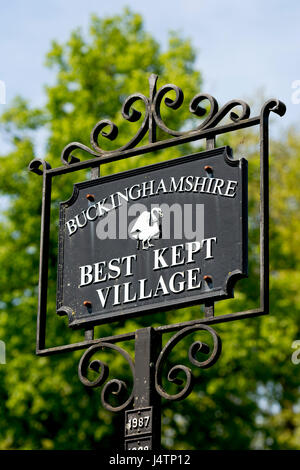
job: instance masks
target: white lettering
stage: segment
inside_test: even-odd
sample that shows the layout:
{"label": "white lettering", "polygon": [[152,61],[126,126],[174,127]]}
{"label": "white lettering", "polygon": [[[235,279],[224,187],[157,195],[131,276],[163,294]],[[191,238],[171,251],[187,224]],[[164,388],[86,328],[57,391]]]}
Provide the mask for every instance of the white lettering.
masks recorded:
{"label": "white lettering", "polygon": [[[148,196],[150,196],[154,195],[154,180],[150,180],[148,183],[148,187],[147,184],[147,182],[143,182],[142,185],[142,196],[140,197],[144,198]],[[149,193],[147,196],[146,192],[149,191]]]}
{"label": "white lettering", "polygon": [[[196,180],[194,185],[193,192],[204,192],[205,190],[205,185],[208,178],[206,177],[198,177],[200,176],[196,177]],[[198,186],[200,186],[200,189],[198,189]],[[201,180],[201,183],[198,182]]]}
{"label": "white lettering", "polygon": [[169,293],[166,286],[165,282],[162,276],[160,276],[157,286],[154,296],[155,297],[156,297],[160,294],[157,293],[160,291],[162,291],[163,294],[161,295],[168,295]]}
{"label": "white lettering", "polygon": [[212,242],[215,241],[213,242],[217,243],[217,238],[215,237],[211,238],[205,239],[202,241],[202,246],[204,246],[205,241],[206,243],[206,255],[205,259],[209,259],[213,258],[212,253]]}
{"label": "white lettering", "polygon": [[198,241],[195,241],[191,242],[187,242],[185,246],[187,250],[187,259],[186,263],[194,263],[195,261],[193,255],[195,253],[199,252],[201,248],[201,243]]}
{"label": "white lettering", "polygon": [[92,271],[93,269],[91,265],[85,265],[87,266],[82,266],[80,267],[80,271],[81,275],[80,276],[81,280],[80,287],[86,285],[91,284],[93,280]]}
{"label": "white lettering", "polygon": [[103,289],[97,289],[97,291],[102,307],[102,308],[106,308],[105,307],[108,297],[109,293],[111,289],[111,286],[109,286],[105,288],[106,293],[107,294],[103,295]]}
{"label": "white lettering", "polygon": [[110,260],[108,264],[108,267],[111,271],[116,273],[114,276],[110,273],[109,272],[108,279],[116,279],[120,276],[121,272],[121,270],[119,266],[115,266],[114,264],[115,262],[120,264],[120,258],[115,258],[111,260]]}
{"label": "white lettering", "polygon": [[197,281],[197,274],[200,274],[201,270],[200,268],[193,268],[195,269],[190,269],[187,271],[188,277],[188,285],[187,290],[191,290],[200,288],[201,286],[202,281],[200,280],[198,284],[194,285]]}
{"label": "white lettering", "polygon": [[170,290],[174,293],[179,293],[183,291],[184,291],[185,285],[185,281],[182,281],[178,282],[179,289],[175,289],[174,282],[175,284],[175,278],[178,276],[182,277],[184,279],[185,274],[183,273],[185,272],[175,272],[171,277],[169,281],[169,286]]}
{"label": "white lettering", "polygon": [[187,176],[185,181],[186,185],[185,187],[185,191],[188,192],[192,191],[193,187],[193,183],[194,177],[192,176]]}
{"label": "white lettering", "polygon": [[130,286],[133,284],[129,282],[125,283],[124,284],[124,299],[123,304],[135,301],[137,297],[135,293],[131,299],[130,296]]}
{"label": "white lettering", "polygon": [[125,260],[126,270],[125,276],[129,276],[133,275],[132,266],[133,260],[136,260],[136,256],[135,254],[133,255],[126,256],[122,258],[122,262],[124,262]]}
{"label": "white lettering", "polygon": [[161,190],[165,193],[169,192],[166,189],[166,187],[163,179],[161,179],[157,188],[156,193],[157,195]]}
{"label": "white lettering", "polygon": [[[87,220],[92,221],[96,219],[98,217],[96,205],[94,204],[90,206],[89,206],[86,212],[86,216]],[[90,215],[90,211],[91,209],[95,209],[95,213],[94,217],[91,217]]]}
{"label": "white lettering", "polygon": [[147,296],[145,293],[145,285],[147,281],[147,279],[143,279],[139,280],[139,282],[140,287],[139,290],[139,300],[142,300],[147,299],[152,297],[152,288]]}
{"label": "white lettering", "polygon": [[70,236],[77,231],[78,228],[75,222],[75,219],[70,219],[67,223],[66,221],[67,228],[68,226],[69,234]]}
{"label": "white lettering", "polygon": [[[139,184],[136,184],[131,187],[130,186],[129,192],[129,196],[131,200],[136,200],[140,198],[141,196],[141,189]],[[133,193],[133,189],[136,189],[134,188],[138,188],[137,190],[137,194],[135,198],[132,193]]]}
{"label": "white lettering", "polygon": [[181,265],[184,264],[185,260],[184,257],[180,259],[180,257],[182,254],[183,245],[182,244],[178,245],[172,246],[171,250],[172,252],[172,262],[171,266]]}
{"label": "white lettering", "polygon": [[165,260],[162,256],[167,250],[168,249],[166,246],[165,248],[159,249],[154,250],[154,267],[153,269],[155,270],[168,267],[168,265]]}
{"label": "white lettering", "polygon": [[173,177],[171,177],[171,180],[169,192],[183,192],[183,189],[184,177],[181,177],[176,186],[175,178]]}
{"label": "white lettering", "polygon": [[87,220],[86,216],[85,211],[83,211],[80,213],[84,216],[84,220],[82,224],[80,223],[79,219],[80,215],[76,215],[75,218],[75,220],[77,223],[78,228],[82,228],[86,226],[87,222]]}
{"label": "white lettering", "polygon": [[219,194],[222,195],[223,195],[221,191],[221,189],[224,185],[225,183],[223,179],[216,178],[215,182],[215,186],[213,192],[212,190],[212,194],[216,194],[216,190],[218,190]]}
{"label": "white lettering", "polygon": [[101,201],[97,202],[96,206],[98,207],[98,216],[100,216],[100,217],[105,213],[109,212],[111,209],[104,206],[105,202],[106,202],[107,198],[106,198]]}
{"label": "white lettering", "polygon": [[[233,197],[235,196],[236,192],[235,190],[238,183],[237,181],[228,180],[227,185],[226,191],[224,195],[224,196]],[[231,191],[233,191],[233,193],[231,194],[228,193]]]}
{"label": "white lettering", "polygon": [[121,303],[120,300],[120,289],[121,285],[119,284],[117,284],[113,286],[114,290],[114,301],[113,306],[118,305]]}
{"label": "white lettering", "polygon": [[[95,268],[94,277],[94,283],[101,282],[105,281],[107,279],[107,275],[105,273],[104,277],[103,275],[103,267],[106,266],[106,262],[104,260],[103,262],[99,262],[94,264],[94,270]],[[98,277],[101,276],[103,276],[103,277]]]}

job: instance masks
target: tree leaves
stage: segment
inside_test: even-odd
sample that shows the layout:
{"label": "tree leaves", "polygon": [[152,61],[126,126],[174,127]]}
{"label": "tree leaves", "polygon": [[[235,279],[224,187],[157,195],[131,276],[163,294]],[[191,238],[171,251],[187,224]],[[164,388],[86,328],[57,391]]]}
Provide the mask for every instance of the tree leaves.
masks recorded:
{"label": "tree leaves", "polygon": [[[44,157],[53,167],[61,165],[60,154],[64,146],[74,140],[89,145],[89,135],[97,120],[109,118],[119,126],[118,143],[103,142],[107,149],[123,145],[135,132],[139,124],[125,121],[120,114],[125,97],[137,91],[148,95],[148,78],[151,73],[160,73],[159,86],[170,82],[182,87],[185,95],[184,105],[176,112],[166,108],[164,115],[170,128],[178,129],[189,118],[188,103],[200,90],[202,79],[194,64],[196,55],[191,43],[175,33],[171,33],[168,49],[163,52],[157,41],[146,32],[140,16],[127,10],[121,15],[105,18],[92,17],[88,36],[77,30],[73,32],[65,45],[53,42],[46,63],[56,71],[56,83],[46,88],[47,101],[44,109],[31,108],[24,99],[18,97],[0,119],[8,133],[13,150],[1,157],[0,173],[1,209],[0,227],[0,339],[6,342],[7,364],[0,366],[0,449],[68,449],[119,448],[122,437],[122,416],[113,415],[102,408],[99,390],[85,390],[77,378],[77,368],[82,352],[42,358],[34,355],[35,343],[41,200],[41,178],[27,172],[28,163],[35,157],[34,137],[46,126],[49,133]],[[299,275],[296,271],[299,263],[299,162],[300,138],[294,131],[271,145],[271,160],[271,312],[270,317],[239,321],[216,326],[223,343],[223,352],[217,364],[209,370],[196,371],[197,381],[194,392],[183,402],[163,402],[163,446],[176,449],[200,449],[299,448],[299,369],[290,361],[292,341],[300,339],[299,310]],[[245,132],[228,138],[235,155],[240,156],[242,147],[249,162],[249,225],[250,233],[249,256],[249,279],[242,281],[235,299],[219,303],[217,313],[227,313],[254,307],[257,299],[258,220],[257,213],[259,192],[257,138],[253,132]],[[50,245],[48,345],[62,344],[83,339],[82,332],[71,333],[63,319],[57,317],[55,306],[57,248],[57,220],[53,219]],[[199,306],[96,328],[98,337],[117,334],[144,326],[194,319],[199,316]],[[162,160],[195,151],[197,147],[185,146],[102,166],[101,175],[116,172]],[[53,206],[57,209],[58,202],[68,198],[74,182],[87,178],[86,171],[58,178],[53,188]],[[176,364],[187,360],[187,349],[179,346],[173,358]],[[111,361],[116,372],[127,374],[120,357],[116,355]],[[133,343],[123,346],[133,351]],[[225,141],[222,136],[218,141],[220,146]]]}

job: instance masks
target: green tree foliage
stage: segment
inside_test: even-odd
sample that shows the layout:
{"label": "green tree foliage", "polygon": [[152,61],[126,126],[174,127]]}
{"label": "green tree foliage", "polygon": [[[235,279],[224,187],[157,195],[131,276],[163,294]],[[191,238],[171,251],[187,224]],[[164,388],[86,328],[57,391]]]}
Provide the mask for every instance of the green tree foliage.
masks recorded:
{"label": "green tree foliage", "polygon": [[[166,51],[145,31],[141,17],[126,10],[122,15],[103,19],[92,17],[88,37],[78,30],[72,33],[68,42],[62,45],[54,42],[47,58],[47,66],[56,70],[56,84],[46,87],[47,103],[43,109],[32,109],[23,98],[16,98],[12,106],[1,117],[1,123],[11,143],[11,150],[0,159],[1,216],[0,221],[0,339],[6,342],[6,365],[0,365],[0,449],[74,449],[119,448],[122,416],[105,411],[101,404],[99,390],[86,390],[78,380],[77,365],[82,352],[66,353],[58,356],[36,357],[34,353],[37,300],[41,200],[41,178],[27,172],[27,166],[34,157],[42,157],[35,152],[41,130],[47,133],[46,160],[54,167],[61,165],[60,156],[63,147],[73,140],[89,145],[89,135],[97,120],[109,118],[119,126],[118,142],[104,142],[103,147],[108,149],[123,145],[135,134],[139,124],[125,121],[120,112],[122,104],[128,95],[137,91],[148,95],[148,78],[151,73],[160,75],[160,84],[175,83],[185,91],[185,104],[201,89],[201,75],[195,68],[195,53],[190,42],[172,33]],[[295,132],[272,145],[271,176],[271,273],[271,316],[229,323],[216,326],[223,340],[223,353],[217,364],[206,371],[195,371],[199,380],[192,394],[182,402],[163,402],[163,444],[166,448],[189,449],[245,449],[256,448],[289,449],[300,448],[299,367],[291,362],[292,342],[300,337],[299,325],[298,252],[299,224],[297,216],[300,198],[298,185],[300,138]],[[248,131],[231,138],[230,143],[238,156],[243,149],[249,159],[250,195],[250,277],[242,282],[235,299],[221,303],[216,312],[227,313],[257,306],[257,255],[258,219],[256,213],[259,187],[258,170],[257,136]],[[87,171],[58,178],[53,189],[53,217],[51,225],[47,347],[83,339],[83,332],[70,332],[65,320],[57,317],[55,308],[58,202],[70,197],[73,183],[90,177]],[[199,316],[200,306],[98,327],[95,334],[102,337],[147,326],[188,320]],[[187,145],[106,165],[101,168],[101,174],[109,174],[158,160],[173,158],[196,149]],[[187,105],[180,111],[165,110],[164,116],[175,130],[186,124],[189,114]],[[120,357],[103,354],[118,379],[130,375]],[[172,357],[175,363],[186,362],[188,343],[179,344]],[[132,350],[133,345],[127,342],[124,348]],[[220,138],[217,144],[222,145],[226,140]],[[142,103],[134,106],[142,111]]]}

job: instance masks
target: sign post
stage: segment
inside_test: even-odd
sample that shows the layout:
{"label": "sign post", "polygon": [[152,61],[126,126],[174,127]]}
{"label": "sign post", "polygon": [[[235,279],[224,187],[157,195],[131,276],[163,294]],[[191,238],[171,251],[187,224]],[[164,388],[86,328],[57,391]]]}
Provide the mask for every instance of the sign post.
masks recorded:
{"label": "sign post", "polygon": [[[78,367],[79,380],[87,387],[103,386],[101,396],[103,406],[110,411],[124,411],[124,441],[126,450],[144,450],[159,449],[161,429],[161,399],[180,400],[188,396],[195,382],[191,368],[181,364],[172,367],[167,376],[168,381],[181,387],[176,394],[167,393],[163,384],[163,369],[170,352],[184,338],[196,332],[211,339],[192,342],[188,354],[189,362],[197,368],[210,368],[221,355],[221,339],[211,325],[267,314],[269,309],[268,172],[268,129],[270,112],[284,116],[285,104],[273,98],[264,104],[259,116],[250,117],[250,107],[241,100],[230,101],[220,109],[215,98],[207,94],[198,94],[190,101],[190,112],[199,117],[206,113],[200,105],[205,100],[211,107],[206,117],[196,129],[183,132],[172,130],[163,121],[160,110],[162,103],[175,110],[183,104],[183,92],[178,86],[168,84],[157,90],[157,76],[151,74],[149,98],[138,93],[128,97],[123,106],[122,115],[127,121],[138,121],[143,115],[132,106],[140,99],[145,105],[143,121],[135,137],[117,151],[103,151],[98,143],[99,136],[115,141],[118,133],[117,125],[106,119],[97,123],[91,134],[91,148],[77,142],[68,143],[61,155],[63,166],[52,169],[46,161],[36,159],[31,162],[29,170],[43,176],[43,189],[37,341],[36,353],[41,356],[86,348]],[[260,305],[257,309],[214,316],[214,302],[234,297],[234,286],[238,280],[247,277],[248,251],[247,161],[243,158],[235,159],[230,147],[216,147],[216,135],[259,125],[260,136]],[[67,316],[70,329],[84,329],[84,341],[46,348],[47,285],[48,281],[48,255],[52,178],[86,168],[91,168],[91,179],[74,185],[72,197],[60,204],[57,299],[57,314]],[[153,327],[150,319],[148,327],[133,332],[102,338],[94,339],[94,326],[150,314],[200,304],[204,304],[204,316],[184,322]],[[199,140],[206,139],[206,151],[104,177],[99,177],[99,165]],[[106,349],[120,353],[131,369],[134,384],[130,394],[123,380],[109,379],[109,366],[98,359],[92,359],[96,353]],[[135,340],[135,360],[116,343]],[[79,161],[73,154],[78,149],[91,155],[90,160]],[[156,128],[172,137],[157,141]],[[112,394],[120,398],[121,404],[112,405],[109,398]],[[165,333],[175,333],[164,346],[162,340]],[[149,144],[138,146],[148,132]],[[98,374],[95,380],[88,378],[90,369]],[[165,96],[171,91],[175,92],[175,100]],[[242,108],[239,116],[232,110],[237,107]],[[231,122],[219,125],[226,116]],[[185,381],[178,377],[185,374]]]}
{"label": "sign post", "polygon": [[149,327],[136,331],[135,340],[135,372],[133,409],[125,411],[125,450],[139,450],[160,449],[161,422],[161,396],[155,392],[155,370],[154,366],[156,362],[161,349],[161,335],[157,334],[153,328]]}

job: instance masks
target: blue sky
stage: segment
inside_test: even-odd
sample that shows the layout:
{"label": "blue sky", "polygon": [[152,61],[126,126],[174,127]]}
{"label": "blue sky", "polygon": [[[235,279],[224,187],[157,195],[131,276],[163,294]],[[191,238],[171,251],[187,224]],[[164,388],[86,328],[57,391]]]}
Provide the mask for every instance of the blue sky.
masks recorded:
{"label": "blue sky", "polygon": [[280,126],[284,127],[291,124],[300,129],[300,104],[293,104],[291,98],[293,92],[292,83],[296,80],[300,80],[299,48],[300,44],[300,2],[296,0],[253,0],[249,2],[233,0],[147,0],[113,0],[106,2],[99,0],[43,0],[13,0],[9,2],[1,0],[0,55],[1,59],[0,78],[6,85],[6,105],[0,104],[0,111],[5,110],[14,96],[19,94],[27,98],[36,106],[44,102],[43,85],[53,82],[53,75],[43,64],[52,39],[62,42],[68,39],[71,30],[79,26],[86,30],[88,26],[90,14],[95,13],[100,16],[120,13],[125,6],[129,6],[132,10],[142,14],[146,28],[162,45],[166,45],[169,30],[180,31],[184,36],[190,38],[198,53],[197,66],[202,73],[204,80],[203,91],[214,95],[221,105],[232,98],[240,98],[253,102],[253,113],[259,111],[263,98],[277,97],[287,104],[287,113],[284,119],[280,119]]}

